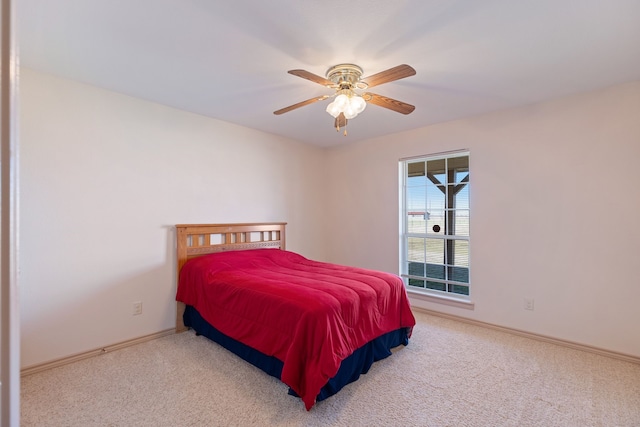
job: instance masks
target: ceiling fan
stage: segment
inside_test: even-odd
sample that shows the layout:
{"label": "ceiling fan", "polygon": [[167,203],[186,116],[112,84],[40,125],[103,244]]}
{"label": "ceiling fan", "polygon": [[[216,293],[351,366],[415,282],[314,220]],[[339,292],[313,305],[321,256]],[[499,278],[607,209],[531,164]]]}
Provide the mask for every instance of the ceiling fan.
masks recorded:
{"label": "ceiling fan", "polygon": [[[414,106],[397,100],[370,92],[358,93],[369,88],[415,75],[416,71],[410,65],[403,64],[367,77],[362,77],[363,72],[362,68],[354,64],[339,64],[328,69],[325,78],[307,71],[298,69],[288,71],[288,73],[311,81],[335,90],[333,94],[312,98],[275,111],[274,115],[280,115],[307,105],[330,98],[336,98],[327,106],[326,111],[335,118],[334,125],[338,131],[347,125],[347,120],[355,117],[366,108],[367,103],[369,103],[407,115],[414,111]],[[346,128],[344,133],[346,137]]]}

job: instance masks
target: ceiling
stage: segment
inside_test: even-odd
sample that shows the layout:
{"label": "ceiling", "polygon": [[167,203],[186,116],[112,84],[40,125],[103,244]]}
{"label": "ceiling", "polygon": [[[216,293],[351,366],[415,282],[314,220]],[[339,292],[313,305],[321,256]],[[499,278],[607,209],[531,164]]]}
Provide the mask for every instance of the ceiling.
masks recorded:
{"label": "ceiling", "polygon": [[[128,95],[319,146],[327,147],[573,94],[640,79],[640,0],[329,0],[317,1],[283,0],[15,0],[20,65]],[[372,91],[416,106],[415,112],[407,116],[373,105],[349,123],[347,137],[333,128],[333,118],[323,110],[331,100],[320,101],[276,117],[273,111],[332,91],[320,85],[286,73],[292,69],[303,69],[324,77],[327,68],[340,63],[355,63],[363,68],[365,77],[400,64],[409,64],[418,71],[415,76],[378,86]]]}

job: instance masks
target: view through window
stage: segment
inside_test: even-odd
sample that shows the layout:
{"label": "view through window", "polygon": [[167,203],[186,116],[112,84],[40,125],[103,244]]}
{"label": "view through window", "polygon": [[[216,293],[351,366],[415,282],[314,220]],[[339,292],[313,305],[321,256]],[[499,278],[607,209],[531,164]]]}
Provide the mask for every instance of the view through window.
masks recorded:
{"label": "view through window", "polygon": [[466,299],[469,297],[470,282],[469,278],[470,216],[469,194],[470,190],[469,161],[469,152],[434,156],[400,161],[403,175],[401,197],[402,236],[401,265],[401,274],[409,290],[433,294],[456,296]]}

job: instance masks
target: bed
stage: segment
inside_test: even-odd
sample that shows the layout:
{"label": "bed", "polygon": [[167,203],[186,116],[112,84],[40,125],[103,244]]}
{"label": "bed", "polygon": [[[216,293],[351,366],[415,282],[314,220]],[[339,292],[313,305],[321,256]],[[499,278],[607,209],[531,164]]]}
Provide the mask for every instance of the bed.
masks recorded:
{"label": "bed", "polygon": [[178,283],[176,297],[178,303],[176,330],[181,332],[191,327],[197,334],[206,336],[289,386],[289,394],[300,397],[308,411],[315,403],[333,395],[368,371],[374,362],[391,355],[391,349],[408,343],[415,321],[408,302],[403,282],[394,274],[314,261],[285,249],[285,223],[211,224],[177,224],[177,261]]}

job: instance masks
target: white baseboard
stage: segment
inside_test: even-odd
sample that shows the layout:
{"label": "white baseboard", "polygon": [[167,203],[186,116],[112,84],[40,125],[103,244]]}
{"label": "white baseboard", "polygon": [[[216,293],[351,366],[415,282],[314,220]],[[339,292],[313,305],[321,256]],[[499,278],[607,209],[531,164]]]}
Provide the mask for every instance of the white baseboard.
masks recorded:
{"label": "white baseboard", "polygon": [[51,361],[27,367],[21,369],[21,376],[29,375],[46,370],[100,355],[117,350],[148,341],[176,333],[175,327],[152,334],[114,344],[69,356]]}
{"label": "white baseboard", "polygon": [[483,322],[454,315],[439,312],[420,307],[412,306],[412,310],[423,312],[432,315],[491,329],[553,344],[600,355],[636,364],[640,364],[640,357],[617,352],[578,343],[524,331],[512,328],[505,327]]}
{"label": "white baseboard", "polygon": [[[635,356],[568,341],[533,333],[474,320],[454,315],[439,312],[415,306],[411,309],[432,315],[504,332],[574,349],[592,353],[636,364],[640,364],[640,357]],[[160,332],[129,340],[111,345],[47,362],[23,368],[21,371],[21,376],[29,375],[71,363],[117,350],[176,333],[175,327]]]}

